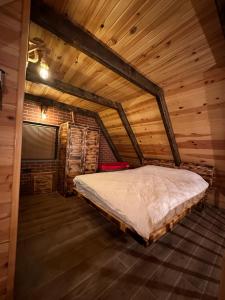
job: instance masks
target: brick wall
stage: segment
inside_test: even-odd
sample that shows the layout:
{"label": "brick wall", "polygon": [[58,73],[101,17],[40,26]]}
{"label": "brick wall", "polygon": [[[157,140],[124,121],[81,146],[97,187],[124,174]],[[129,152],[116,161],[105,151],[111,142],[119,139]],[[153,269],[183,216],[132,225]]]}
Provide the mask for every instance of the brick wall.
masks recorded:
{"label": "brick wall", "polygon": [[[32,174],[36,173],[49,172],[53,172],[53,188],[55,191],[57,187],[58,171],[58,160],[50,160],[46,161],[36,160],[29,161],[23,159],[21,167],[21,194],[33,194],[33,183]],[[71,112],[66,111],[59,109],[55,107],[49,107],[47,111],[47,117],[44,121],[41,117],[41,107],[35,102],[29,100],[25,100],[24,105],[24,121],[27,121],[45,124],[54,125],[60,125],[60,124],[68,121],[72,121],[72,116]],[[116,161],[116,160],[107,142],[101,132],[100,137],[100,141],[99,162],[112,162]],[[82,115],[76,114],[75,117],[75,123],[81,125],[86,125],[98,128],[98,126],[93,118],[87,117]]]}

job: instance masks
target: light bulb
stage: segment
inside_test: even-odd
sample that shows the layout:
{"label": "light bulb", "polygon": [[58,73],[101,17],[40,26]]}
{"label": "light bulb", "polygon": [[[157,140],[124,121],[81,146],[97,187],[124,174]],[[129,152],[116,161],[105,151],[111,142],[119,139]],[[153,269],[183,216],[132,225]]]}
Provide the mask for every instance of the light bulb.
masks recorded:
{"label": "light bulb", "polygon": [[41,62],[40,65],[39,73],[40,77],[44,79],[44,80],[48,79],[49,75],[49,69],[48,65],[44,62]]}
{"label": "light bulb", "polygon": [[44,121],[47,117],[47,116],[45,112],[43,112],[41,113],[41,117]]}

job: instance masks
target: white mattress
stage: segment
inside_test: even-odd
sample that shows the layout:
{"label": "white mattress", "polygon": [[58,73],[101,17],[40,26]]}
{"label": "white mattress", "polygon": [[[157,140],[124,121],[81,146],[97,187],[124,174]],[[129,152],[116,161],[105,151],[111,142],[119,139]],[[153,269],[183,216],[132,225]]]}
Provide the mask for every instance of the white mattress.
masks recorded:
{"label": "white mattress", "polygon": [[181,169],[175,169],[149,165],[135,169],[113,172],[98,173],[76,176],[74,182],[77,191],[90,200],[105,210],[131,226],[139,234],[144,238],[148,239],[151,232],[157,228],[173,210],[185,203],[196,202],[201,198],[208,187],[208,183],[199,175],[190,171]]}

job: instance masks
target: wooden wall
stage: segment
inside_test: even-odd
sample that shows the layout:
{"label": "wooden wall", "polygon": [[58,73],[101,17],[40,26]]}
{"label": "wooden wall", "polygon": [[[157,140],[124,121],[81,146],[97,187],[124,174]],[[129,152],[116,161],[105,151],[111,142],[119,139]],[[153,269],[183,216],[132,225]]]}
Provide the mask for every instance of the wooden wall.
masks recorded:
{"label": "wooden wall", "polygon": [[26,50],[28,31],[29,9],[29,0],[18,1],[5,1],[5,5],[0,5],[0,68],[6,72],[2,111],[0,111],[0,299],[12,299],[16,246],[17,224],[18,202],[19,184],[20,162],[21,134],[23,99],[25,76]]}

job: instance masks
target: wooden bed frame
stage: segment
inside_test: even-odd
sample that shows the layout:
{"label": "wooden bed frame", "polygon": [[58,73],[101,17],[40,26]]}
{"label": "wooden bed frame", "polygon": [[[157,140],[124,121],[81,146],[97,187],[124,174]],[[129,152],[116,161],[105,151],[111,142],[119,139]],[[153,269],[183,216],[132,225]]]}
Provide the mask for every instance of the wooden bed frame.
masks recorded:
{"label": "wooden bed frame", "polygon": [[145,246],[149,246],[153,242],[157,240],[167,232],[172,230],[173,227],[189,213],[190,213],[193,208],[200,210],[202,210],[204,207],[208,192],[212,187],[214,179],[214,167],[208,166],[199,165],[191,163],[184,163],[179,167],[173,165],[173,162],[168,161],[156,160],[151,160],[151,164],[149,160],[144,162],[144,165],[152,164],[167,167],[186,169],[195,172],[201,176],[209,183],[209,187],[206,192],[200,200],[195,204],[188,208],[186,208],[180,213],[175,216],[166,223],[164,223],[162,227],[154,231],[150,234],[149,239],[146,239],[141,236],[129,225],[115,216],[108,212],[104,209],[98,205],[97,205],[90,200],[86,198],[82,195],[74,188],[75,194],[76,192],[77,197],[84,199],[88,204],[96,209],[107,219],[118,226],[122,232],[128,233],[136,240],[141,244]]}

